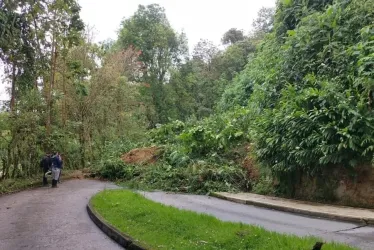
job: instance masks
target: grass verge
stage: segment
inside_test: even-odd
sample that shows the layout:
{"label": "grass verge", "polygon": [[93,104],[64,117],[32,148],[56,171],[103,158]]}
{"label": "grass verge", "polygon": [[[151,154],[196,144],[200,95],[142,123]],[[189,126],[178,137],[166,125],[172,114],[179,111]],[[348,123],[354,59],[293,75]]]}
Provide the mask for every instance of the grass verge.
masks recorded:
{"label": "grass verge", "polygon": [[[91,201],[94,209],[114,227],[135,239],[154,249],[233,249],[290,250],[310,250],[318,239],[310,237],[304,238],[276,233],[267,231],[261,228],[249,225],[238,223],[223,222],[211,216],[188,211],[181,210],[154,202],[147,199],[138,194],[125,190],[106,190],[94,196]],[[323,250],[341,250],[356,249],[344,245],[331,243],[324,245]]]}
{"label": "grass verge", "polygon": [[[8,179],[0,181],[0,195],[4,195],[21,191],[42,186],[42,174],[39,176],[30,177],[26,178]],[[63,170],[63,175],[62,173],[61,180],[63,181],[69,179],[77,178],[81,178],[82,174],[81,171],[73,170]],[[50,177],[48,180],[50,185],[51,183]]]}

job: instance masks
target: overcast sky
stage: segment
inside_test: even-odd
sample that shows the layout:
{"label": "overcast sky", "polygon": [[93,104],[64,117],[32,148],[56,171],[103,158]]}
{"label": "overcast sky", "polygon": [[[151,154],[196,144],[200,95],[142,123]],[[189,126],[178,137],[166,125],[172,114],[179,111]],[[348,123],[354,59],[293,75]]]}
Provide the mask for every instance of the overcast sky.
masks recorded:
{"label": "overcast sky", "polygon": [[87,23],[94,26],[97,30],[96,41],[101,41],[110,38],[115,39],[118,28],[122,19],[130,17],[137,9],[139,4],[146,5],[156,3],[165,8],[167,16],[173,28],[180,32],[184,30],[189,40],[190,47],[192,47],[202,38],[211,40],[218,45],[223,34],[231,28],[237,28],[242,29],[248,32],[251,27],[252,21],[256,18],[258,10],[262,7],[275,7],[275,0],[107,0],[103,1],[95,0],[78,0],[82,8],[81,15],[82,19]]}
{"label": "overcast sky", "polygon": [[[243,29],[247,33],[251,28],[252,21],[256,18],[258,10],[262,7],[275,7],[275,0],[77,0],[82,8],[81,13],[81,17],[85,23],[95,28],[95,41],[97,42],[105,40],[109,38],[116,39],[116,35],[122,19],[130,17],[136,11],[139,4],[146,5],[156,3],[165,8],[167,16],[173,28],[179,32],[183,30],[187,35],[189,42],[190,50],[201,38],[210,40],[219,46],[222,35],[231,28]],[[5,85],[1,83],[0,90],[0,99],[2,100],[10,98],[5,93]],[[0,64],[0,75],[2,71]]]}

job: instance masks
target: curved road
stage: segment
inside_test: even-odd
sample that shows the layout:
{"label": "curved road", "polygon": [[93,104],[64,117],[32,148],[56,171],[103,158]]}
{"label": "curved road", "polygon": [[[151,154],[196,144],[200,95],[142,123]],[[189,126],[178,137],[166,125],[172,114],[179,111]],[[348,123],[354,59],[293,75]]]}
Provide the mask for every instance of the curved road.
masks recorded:
{"label": "curved road", "polygon": [[44,249],[53,250],[88,250],[123,249],[100,231],[90,219],[85,208],[90,197],[99,191],[108,188],[112,188],[116,186],[107,183],[89,180],[72,180],[61,183],[57,189],[45,188],[41,188],[14,194],[8,196],[0,197],[0,250],[40,250]]}
{"label": "curved road", "polygon": [[[37,249],[110,249],[121,249],[117,244],[103,234],[91,221],[86,212],[86,205],[90,197],[98,191],[108,188],[117,188],[112,184],[89,180],[73,180],[62,183],[58,189],[43,188],[0,197],[0,250]],[[180,208],[210,214],[223,220],[247,223],[259,225],[269,230],[294,234],[301,236],[310,235],[321,237],[328,241],[334,240],[347,243],[363,249],[373,249],[374,243],[374,227],[362,227],[354,224],[307,217],[240,204],[205,196],[172,194],[160,192],[139,192],[145,196],[153,200]]]}

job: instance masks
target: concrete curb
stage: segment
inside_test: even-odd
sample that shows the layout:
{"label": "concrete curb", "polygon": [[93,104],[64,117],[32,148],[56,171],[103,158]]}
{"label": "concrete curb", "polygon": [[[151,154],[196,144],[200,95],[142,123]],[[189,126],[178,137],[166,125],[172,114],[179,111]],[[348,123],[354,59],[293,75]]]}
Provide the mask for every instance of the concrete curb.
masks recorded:
{"label": "concrete curb", "polygon": [[150,249],[145,247],[140,243],[136,241],[129,236],[125,234],[122,233],[114,227],[112,226],[102,217],[95,211],[91,203],[91,201],[90,200],[87,206],[87,211],[91,219],[105,234],[127,250],[145,250]]}
{"label": "concrete curb", "polygon": [[354,216],[345,216],[337,214],[331,213],[314,211],[303,209],[278,205],[269,203],[256,201],[240,199],[232,197],[228,197],[224,195],[217,193],[211,193],[210,196],[217,198],[226,200],[242,204],[251,205],[281,211],[299,214],[314,217],[326,218],[328,219],[342,221],[357,223],[364,225],[374,225],[374,218],[361,218]]}

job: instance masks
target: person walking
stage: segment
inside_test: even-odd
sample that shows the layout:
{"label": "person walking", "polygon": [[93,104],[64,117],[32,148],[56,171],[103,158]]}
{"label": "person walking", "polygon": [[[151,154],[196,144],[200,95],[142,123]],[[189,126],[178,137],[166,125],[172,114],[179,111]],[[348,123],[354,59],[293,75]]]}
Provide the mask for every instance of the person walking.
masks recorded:
{"label": "person walking", "polygon": [[51,168],[52,163],[51,159],[50,154],[45,154],[42,159],[40,163],[40,166],[43,170],[43,186],[47,186],[48,185],[48,181],[46,175],[46,174]]}
{"label": "person walking", "polygon": [[52,188],[57,188],[57,182],[58,182],[61,169],[62,166],[61,159],[58,152],[57,152],[53,155],[52,160]]}

